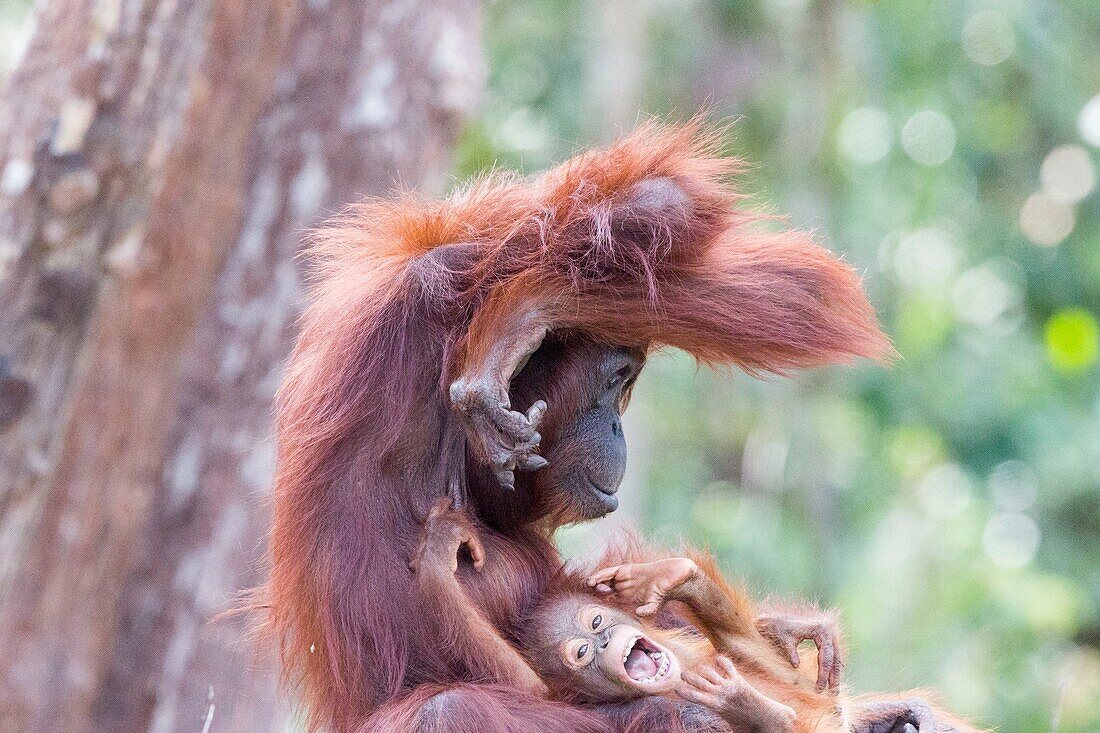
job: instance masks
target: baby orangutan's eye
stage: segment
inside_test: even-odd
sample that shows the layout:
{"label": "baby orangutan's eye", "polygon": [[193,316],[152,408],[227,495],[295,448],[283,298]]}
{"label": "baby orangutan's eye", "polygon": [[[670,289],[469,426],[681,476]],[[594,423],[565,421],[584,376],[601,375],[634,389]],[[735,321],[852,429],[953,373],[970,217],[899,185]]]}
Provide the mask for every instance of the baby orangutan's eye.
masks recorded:
{"label": "baby orangutan's eye", "polygon": [[591,627],[594,631],[598,630],[601,624],[603,619],[601,614],[597,614],[592,620]]}
{"label": "baby orangutan's eye", "polygon": [[562,646],[560,652],[560,658],[568,669],[580,669],[590,663],[594,657],[593,648],[590,642],[584,638],[576,638],[571,640]]}

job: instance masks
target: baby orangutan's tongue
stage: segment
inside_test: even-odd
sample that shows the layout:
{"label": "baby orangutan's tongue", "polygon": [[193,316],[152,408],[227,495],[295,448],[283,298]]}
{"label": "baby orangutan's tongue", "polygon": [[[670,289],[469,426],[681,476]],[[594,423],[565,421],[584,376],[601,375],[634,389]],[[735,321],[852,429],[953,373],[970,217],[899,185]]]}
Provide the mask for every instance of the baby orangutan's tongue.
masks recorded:
{"label": "baby orangutan's tongue", "polygon": [[643,649],[640,643],[636,643],[630,652],[624,663],[625,670],[630,678],[637,680],[653,677],[657,673],[658,669],[657,665],[647,652]]}

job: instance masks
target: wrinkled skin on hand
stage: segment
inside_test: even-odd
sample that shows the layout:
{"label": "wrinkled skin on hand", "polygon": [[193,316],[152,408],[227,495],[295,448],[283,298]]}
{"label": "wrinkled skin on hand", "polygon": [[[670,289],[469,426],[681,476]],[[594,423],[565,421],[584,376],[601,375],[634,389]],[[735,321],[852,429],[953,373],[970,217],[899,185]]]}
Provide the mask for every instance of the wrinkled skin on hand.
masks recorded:
{"label": "wrinkled skin on hand", "polygon": [[441,567],[452,575],[458,570],[458,552],[464,547],[469,553],[474,569],[480,573],[484,565],[485,553],[477,531],[466,514],[452,508],[452,499],[446,496],[435,503],[426,520],[420,543],[416,549],[409,564],[412,571],[418,573],[432,565]]}
{"label": "wrinkled skin on hand", "polygon": [[547,408],[545,401],[537,400],[524,414],[511,409],[507,392],[503,387],[484,381],[469,381],[461,379],[452,383],[449,390],[452,403],[467,422],[469,439],[475,452],[491,466],[498,481],[507,491],[515,488],[515,470],[537,471],[549,463],[537,453],[541,439],[538,427]]}
{"label": "wrinkled skin on hand", "polygon": [[763,730],[772,733],[782,733],[793,730],[796,714],[793,709],[764,695],[750,685],[740,674],[730,658],[719,656],[714,666],[705,667],[696,672],[686,671],[682,673],[681,678],[684,684],[675,691],[684,699],[704,706],[712,710],[733,726],[749,726],[754,730]]}
{"label": "wrinkled skin on hand", "polygon": [[771,641],[786,655],[792,666],[797,667],[801,664],[797,646],[804,641],[812,641],[818,649],[818,674],[816,684],[818,690],[838,691],[843,663],[840,645],[838,625],[835,618],[827,614],[811,616],[766,614],[758,618],[754,624],[763,636]]}

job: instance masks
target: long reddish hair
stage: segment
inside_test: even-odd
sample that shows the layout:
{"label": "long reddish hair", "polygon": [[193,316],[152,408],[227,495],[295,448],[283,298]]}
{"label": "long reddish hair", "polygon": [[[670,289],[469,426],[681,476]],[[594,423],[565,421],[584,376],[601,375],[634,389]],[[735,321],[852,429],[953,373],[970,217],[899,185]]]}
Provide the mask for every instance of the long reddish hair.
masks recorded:
{"label": "long reddish hair", "polygon": [[[277,401],[277,462],[270,579],[259,601],[267,610],[264,626],[280,650],[287,681],[301,689],[311,726],[349,730],[377,706],[418,684],[454,681],[462,676],[437,653],[433,621],[417,611],[407,564],[422,520],[434,500],[467,471],[462,427],[451,414],[446,386],[465,364],[492,347],[486,326],[537,299],[551,315],[553,327],[580,331],[593,339],[624,345],[681,347],[705,362],[730,362],[753,372],[774,372],[890,353],[853,269],[814,243],[807,233],[761,225],[728,183],[739,164],[718,154],[720,133],[695,122],[679,126],[648,123],[605,151],[585,153],[533,180],[498,174],[474,182],[445,201],[409,195],[364,201],[310,237],[308,254],[312,267],[310,299]],[[515,579],[536,593],[557,564],[550,538],[554,523],[510,529],[517,552],[530,555],[531,576]]]}

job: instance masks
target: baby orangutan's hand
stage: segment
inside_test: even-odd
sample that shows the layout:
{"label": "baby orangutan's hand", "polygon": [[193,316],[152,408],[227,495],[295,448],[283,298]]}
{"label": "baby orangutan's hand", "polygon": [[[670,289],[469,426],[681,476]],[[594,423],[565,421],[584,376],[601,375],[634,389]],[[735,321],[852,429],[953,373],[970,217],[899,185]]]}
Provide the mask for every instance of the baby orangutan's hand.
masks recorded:
{"label": "baby orangutan's hand", "polygon": [[476,571],[480,572],[484,564],[484,550],[476,530],[466,514],[452,508],[452,500],[448,497],[444,497],[433,506],[425,522],[418,547],[410,563],[410,567],[416,574],[429,569],[446,570],[453,575],[458,569],[458,552],[462,547],[466,547]]}
{"label": "baby orangutan's hand", "polygon": [[699,570],[695,562],[687,558],[666,558],[655,562],[626,564],[606,568],[593,573],[587,580],[587,585],[602,593],[612,593],[637,605],[636,612],[637,616],[650,616],[658,612],[663,605],[669,593],[696,576]]}
{"label": "baby orangutan's hand", "polygon": [[739,673],[731,660],[720,655],[713,666],[702,667],[698,672],[684,671],[682,675],[683,684],[676,693],[685,700],[699,704],[712,710],[723,718],[735,729],[745,728],[773,733],[786,733],[793,730],[796,714],[793,709],[766,696],[750,685]]}
{"label": "baby orangutan's hand", "polygon": [[836,691],[839,687],[843,661],[836,618],[830,614],[818,612],[817,615],[804,615],[776,613],[764,615],[756,619],[755,624],[759,632],[783,652],[794,667],[801,665],[797,648],[801,642],[811,640],[817,647],[818,672],[816,686],[818,690]]}

